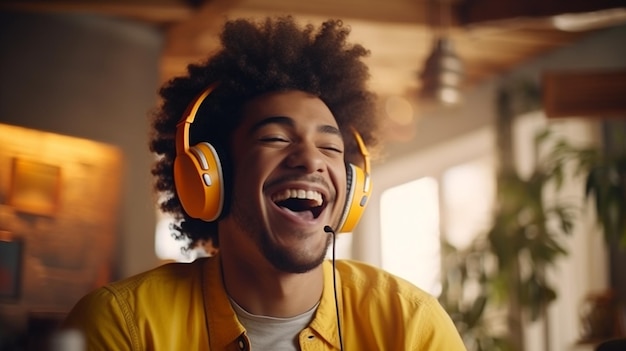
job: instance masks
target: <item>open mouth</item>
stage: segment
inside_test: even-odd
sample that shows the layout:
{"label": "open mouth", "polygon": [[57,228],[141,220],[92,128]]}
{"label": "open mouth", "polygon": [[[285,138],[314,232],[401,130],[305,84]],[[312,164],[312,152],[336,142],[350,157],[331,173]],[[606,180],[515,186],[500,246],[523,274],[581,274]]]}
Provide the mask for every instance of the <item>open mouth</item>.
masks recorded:
{"label": "open mouth", "polygon": [[324,208],[324,202],[322,194],[316,191],[299,189],[285,189],[272,195],[272,200],[276,205],[299,215],[305,218],[315,219],[318,218]]}

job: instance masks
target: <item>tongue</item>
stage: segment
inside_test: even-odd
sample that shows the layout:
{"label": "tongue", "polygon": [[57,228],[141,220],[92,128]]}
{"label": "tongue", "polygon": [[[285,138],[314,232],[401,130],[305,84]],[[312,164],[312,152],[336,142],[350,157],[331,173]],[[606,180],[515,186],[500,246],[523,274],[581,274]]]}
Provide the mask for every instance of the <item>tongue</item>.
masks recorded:
{"label": "tongue", "polygon": [[314,218],[313,214],[310,210],[296,211],[292,210],[286,207],[281,207],[284,211],[288,212],[292,215],[300,218],[304,220],[313,220]]}

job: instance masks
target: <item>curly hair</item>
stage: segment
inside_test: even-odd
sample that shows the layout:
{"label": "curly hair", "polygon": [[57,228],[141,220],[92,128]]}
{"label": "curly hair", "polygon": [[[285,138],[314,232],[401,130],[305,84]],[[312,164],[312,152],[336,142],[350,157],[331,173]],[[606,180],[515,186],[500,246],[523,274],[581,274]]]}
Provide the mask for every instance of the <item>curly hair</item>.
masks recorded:
{"label": "curly hair", "polygon": [[[190,146],[202,140],[210,142],[218,151],[226,179],[231,171],[229,143],[233,132],[242,118],[242,108],[247,101],[261,94],[274,91],[299,90],[318,96],[331,110],[343,135],[346,146],[346,161],[360,164],[360,154],[350,128],[358,130],[368,148],[378,143],[375,135],[378,124],[376,119],[375,96],[367,87],[370,72],[361,59],[370,53],[363,46],[346,42],[351,29],[338,20],[327,20],[317,30],[313,25],[299,26],[291,16],[264,19],[257,22],[251,20],[239,19],[226,22],[220,36],[222,47],[217,53],[202,63],[188,65],[186,76],[175,78],[166,83],[159,91],[163,103],[153,116],[150,150],[160,156],[152,170],[155,180],[155,190],[165,196],[159,205],[163,212],[172,214],[178,223],[172,229],[176,238],[189,238],[188,250],[201,244],[218,248],[217,222],[207,222],[187,216],[174,189],[173,165],[176,154],[175,143],[176,125],[193,99],[210,85],[219,81],[218,86],[206,99],[190,131]],[[230,188],[226,180],[224,212],[228,213]]]}

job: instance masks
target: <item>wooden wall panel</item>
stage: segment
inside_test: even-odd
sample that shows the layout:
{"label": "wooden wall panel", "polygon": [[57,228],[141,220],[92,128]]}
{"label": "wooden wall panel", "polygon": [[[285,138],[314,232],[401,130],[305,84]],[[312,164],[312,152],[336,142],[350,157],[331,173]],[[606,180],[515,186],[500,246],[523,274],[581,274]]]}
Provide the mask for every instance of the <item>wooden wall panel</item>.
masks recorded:
{"label": "wooden wall panel", "polygon": [[544,109],[548,118],[569,117],[585,117],[600,118],[605,117],[609,118],[618,117],[626,118],[626,70],[607,70],[605,71],[551,71],[543,73],[542,82],[542,90]]}

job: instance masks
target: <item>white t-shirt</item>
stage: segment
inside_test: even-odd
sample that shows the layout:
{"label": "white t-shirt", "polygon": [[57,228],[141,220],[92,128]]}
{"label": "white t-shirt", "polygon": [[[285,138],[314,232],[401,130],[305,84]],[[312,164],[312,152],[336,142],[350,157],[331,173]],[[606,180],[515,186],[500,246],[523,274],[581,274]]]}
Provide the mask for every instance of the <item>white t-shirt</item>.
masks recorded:
{"label": "white t-shirt", "polygon": [[298,335],[312,320],[319,303],[308,311],[298,316],[287,318],[279,318],[252,314],[246,311],[234,301],[229,299],[240,322],[245,328],[251,344],[251,350],[258,351],[268,350],[283,351],[299,351]]}

